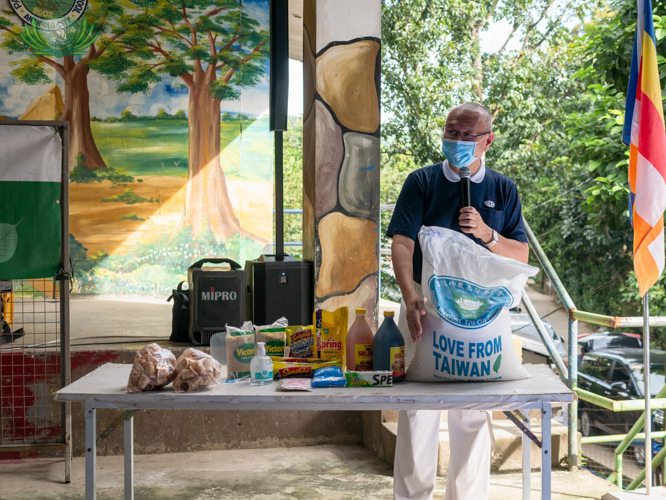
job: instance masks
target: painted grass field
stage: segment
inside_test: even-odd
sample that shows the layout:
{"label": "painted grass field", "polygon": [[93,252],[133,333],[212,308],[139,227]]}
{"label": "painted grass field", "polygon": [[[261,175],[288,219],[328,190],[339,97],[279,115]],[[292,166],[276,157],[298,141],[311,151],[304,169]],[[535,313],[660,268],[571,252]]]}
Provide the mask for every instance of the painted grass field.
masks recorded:
{"label": "painted grass field", "polygon": [[159,120],[149,119],[120,122],[91,122],[98,148],[108,167],[130,178],[85,183],[73,182],[70,186],[70,228],[75,239],[86,249],[79,261],[75,292],[96,294],[139,293],[167,293],[178,282],[193,259],[212,254],[243,260],[256,257],[272,239],[273,211],[273,148],[272,135],[268,130],[268,119],[261,119],[245,122],[231,121],[221,122],[221,145],[220,164],[227,178],[227,187],[234,211],[243,227],[258,237],[253,240],[235,235],[219,242],[208,228],[195,239],[187,226],[174,235],[174,230],[185,211],[188,169],[188,125],[186,120]]}
{"label": "painted grass field", "polygon": [[[109,254],[123,252],[139,242],[153,240],[170,233],[179,221],[185,209],[186,179],[181,177],[159,176],[144,176],[142,184],[137,182],[114,186],[110,181],[92,184],[71,184],[70,189],[70,215],[71,233],[93,254],[103,250]],[[272,182],[229,179],[228,188],[234,211],[244,228],[266,240],[272,240],[273,217],[272,213],[273,187]],[[159,201],[130,204],[119,202],[100,202],[121,193],[130,188],[140,197]],[[138,220],[123,219],[133,213]]]}
{"label": "painted grass field", "polygon": [[[149,175],[181,177],[186,178],[188,173],[188,120],[157,120],[151,119],[111,123],[95,121],[91,123],[93,133],[98,148],[108,166],[114,168],[119,172],[135,176]],[[228,178],[254,179],[267,181],[272,179],[272,134],[268,131],[268,118],[260,118],[251,122],[243,122],[233,121],[221,122],[221,154],[220,163]]]}

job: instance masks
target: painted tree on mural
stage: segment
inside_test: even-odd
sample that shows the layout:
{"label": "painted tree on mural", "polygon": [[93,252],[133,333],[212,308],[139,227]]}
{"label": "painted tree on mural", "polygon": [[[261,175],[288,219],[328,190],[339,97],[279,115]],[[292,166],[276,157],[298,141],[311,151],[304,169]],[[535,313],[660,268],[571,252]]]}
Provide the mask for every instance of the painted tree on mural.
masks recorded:
{"label": "painted tree on mural", "polygon": [[[59,58],[35,54],[33,49],[22,41],[21,35],[24,30],[21,20],[11,11],[2,10],[0,14],[0,30],[3,34],[0,47],[11,54],[15,53],[27,56],[17,63],[11,73],[18,82],[33,85],[50,83],[55,80],[48,70],[55,70],[64,82],[64,109],[60,119],[69,121],[70,126],[69,139],[70,160],[69,171],[73,169],[77,156],[80,152],[85,159],[85,164],[90,170],[105,169],[106,165],[95,143],[90,126],[90,116],[88,80],[92,62],[103,56],[106,51],[106,45],[102,46],[100,39],[88,48],[86,54],[80,57],[70,56]],[[89,25],[95,26],[95,32],[102,34],[110,32],[113,23],[124,11],[118,0],[91,0],[86,9],[86,17]],[[110,37],[117,38],[119,34]]]}
{"label": "painted tree on mural", "polygon": [[258,22],[246,14],[242,0],[132,0],[138,12],[127,13],[119,18],[118,26],[100,43],[106,52],[90,64],[94,69],[119,82],[117,92],[148,92],[152,85],[164,78],[179,78],[189,91],[188,117],[189,127],[188,177],[186,211],[176,230],[185,225],[191,225],[195,236],[200,232],[203,222],[207,219],[216,236],[221,239],[240,232],[244,236],[255,237],[242,228],[233,211],[227,188],[225,176],[220,164],[220,135],[221,101],[240,99],[240,88],[255,86],[265,71],[265,64],[268,54],[268,33],[261,29]]}

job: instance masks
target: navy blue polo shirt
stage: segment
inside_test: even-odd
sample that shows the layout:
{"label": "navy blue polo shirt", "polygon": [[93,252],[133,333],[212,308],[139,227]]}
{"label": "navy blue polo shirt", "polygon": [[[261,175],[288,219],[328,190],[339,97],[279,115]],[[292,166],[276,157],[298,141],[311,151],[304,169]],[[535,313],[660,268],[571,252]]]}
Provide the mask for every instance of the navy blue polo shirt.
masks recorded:
{"label": "navy blue polo shirt", "polygon": [[[417,237],[421,226],[437,226],[462,232],[459,223],[461,199],[460,178],[446,162],[421,168],[410,173],[403,186],[386,234],[390,237],[396,234],[403,235],[415,241],[413,260],[413,275],[416,282],[421,283],[422,263],[422,251]],[[483,162],[480,169],[472,176],[470,186],[471,204],[480,214],[486,224],[504,237],[522,242],[528,242],[522,218],[521,205],[515,183],[507,177],[489,168]],[[482,245],[482,241],[468,234],[475,242]]]}

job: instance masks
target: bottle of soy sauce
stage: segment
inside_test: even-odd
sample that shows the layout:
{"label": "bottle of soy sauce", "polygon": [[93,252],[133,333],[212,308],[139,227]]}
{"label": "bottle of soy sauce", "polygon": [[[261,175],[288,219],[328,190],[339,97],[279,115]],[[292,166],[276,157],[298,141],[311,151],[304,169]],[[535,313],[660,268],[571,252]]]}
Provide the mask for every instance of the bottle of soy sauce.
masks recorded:
{"label": "bottle of soy sauce", "polygon": [[384,311],[384,320],[382,324],[375,334],[373,344],[373,370],[393,371],[393,382],[399,382],[404,380],[405,376],[405,344],[403,336],[394,321],[394,311]]}

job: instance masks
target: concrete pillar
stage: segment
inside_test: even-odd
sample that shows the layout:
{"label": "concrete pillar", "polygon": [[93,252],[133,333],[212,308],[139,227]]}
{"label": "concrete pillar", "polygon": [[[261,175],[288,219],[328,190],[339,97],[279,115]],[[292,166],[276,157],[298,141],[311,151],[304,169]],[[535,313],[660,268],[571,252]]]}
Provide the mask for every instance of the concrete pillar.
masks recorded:
{"label": "concrete pillar", "polygon": [[332,310],[345,305],[349,307],[352,320],[354,307],[366,307],[369,318],[377,318],[379,253],[380,123],[381,0],[305,0],[303,11],[304,111],[303,148],[304,193],[303,200],[303,230],[304,258],[314,262],[315,276],[315,308]]}

